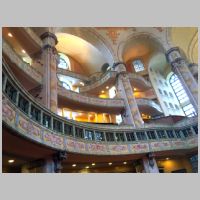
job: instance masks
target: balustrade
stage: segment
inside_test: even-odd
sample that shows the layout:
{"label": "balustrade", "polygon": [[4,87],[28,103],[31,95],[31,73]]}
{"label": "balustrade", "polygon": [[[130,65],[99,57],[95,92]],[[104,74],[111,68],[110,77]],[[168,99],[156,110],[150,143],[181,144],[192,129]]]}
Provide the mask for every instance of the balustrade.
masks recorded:
{"label": "balustrade", "polygon": [[[8,105],[11,105],[21,116],[20,111],[25,116],[31,120],[38,124],[38,127],[42,126],[43,127],[49,129],[51,134],[57,136],[63,136],[61,137],[69,136],[78,140],[83,141],[93,141],[93,144],[97,143],[104,144],[113,144],[120,143],[120,148],[122,149],[126,148],[122,145],[131,143],[134,144],[139,142],[147,142],[147,144],[150,142],[155,141],[159,142],[160,140],[165,141],[169,141],[170,140],[175,141],[180,139],[185,140],[191,138],[197,137],[198,132],[197,117],[192,120],[188,118],[189,122],[180,122],[172,125],[168,127],[151,127],[135,128],[131,126],[126,126],[112,125],[108,126],[100,125],[93,125],[85,123],[81,123],[66,119],[57,115],[44,107],[34,100],[34,98],[25,91],[15,79],[11,73],[3,66],[3,82],[2,86],[3,90],[3,98]],[[99,146],[98,148],[103,149],[105,146]],[[145,145],[142,147],[146,148]],[[4,107],[4,101],[3,104]]]}

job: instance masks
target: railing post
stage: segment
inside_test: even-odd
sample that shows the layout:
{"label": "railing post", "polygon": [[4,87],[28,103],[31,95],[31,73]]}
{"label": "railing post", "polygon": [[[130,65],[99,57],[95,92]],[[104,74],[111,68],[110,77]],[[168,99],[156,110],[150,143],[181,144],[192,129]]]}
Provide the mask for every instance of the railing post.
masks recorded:
{"label": "railing post", "polygon": [[157,134],[157,131],[155,130],[152,131],[154,132],[156,139],[154,140],[158,140],[159,138]]}
{"label": "railing post", "polygon": [[192,125],[190,128],[192,132],[192,135],[195,136],[196,136],[196,131],[195,133],[194,129]]}
{"label": "railing post", "polygon": [[103,132],[104,137],[104,141],[107,142],[106,136],[106,132]]}
{"label": "railing post", "polygon": [[139,141],[138,140],[136,133],[137,132],[133,132],[135,139],[135,141]]}
{"label": "railing post", "polygon": [[75,125],[71,126],[73,127],[73,136],[75,139],[76,135],[75,137],[76,133],[76,131],[75,127],[76,129]]}
{"label": "railing post", "polygon": [[17,91],[16,100],[16,104],[18,107],[19,97],[19,91]]}
{"label": "railing post", "polygon": [[175,130],[173,129],[172,131],[175,138],[177,138],[177,136]]}
{"label": "railing post", "polygon": [[62,134],[64,135],[65,134],[64,131],[64,122],[62,120],[61,124],[62,122]]}
{"label": "railing post", "polygon": [[5,76],[3,84],[3,89],[2,87],[3,91],[5,91],[6,86],[7,82],[7,78],[8,79],[6,75]]}
{"label": "railing post", "polygon": [[85,136],[86,138],[85,128],[83,128],[83,134],[84,138],[82,139],[86,139]]}
{"label": "railing post", "polygon": [[29,101],[28,114],[28,115],[31,119],[32,116],[31,115],[31,107],[32,103]]}
{"label": "railing post", "polygon": [[169,139],[166,129],[164,129],[164,132],[166,136],[166,139]]}
{"label": "railing post", "polygon": [[113,132],[114,137],[114,141],[117,142],[116,132]]}
{"label": "railing post", "polygon": [[146,138],[147,142],[149,140],[148,136],[147,131],[144,131]]}
{"label": "railing post", "polygon": [[53,117],[51,116],[50,115],[51,119],[51,129],[54,130],[53,125]]}
{"label": "railing post", "polygon": [[40,122],[43,126],[43,111],[41,109],[41,115]]}
{"label": "railing post", "polygon": [[125,142],[129,141],[127,139],[126,132],[123,132],[124,138],[125,138]]}

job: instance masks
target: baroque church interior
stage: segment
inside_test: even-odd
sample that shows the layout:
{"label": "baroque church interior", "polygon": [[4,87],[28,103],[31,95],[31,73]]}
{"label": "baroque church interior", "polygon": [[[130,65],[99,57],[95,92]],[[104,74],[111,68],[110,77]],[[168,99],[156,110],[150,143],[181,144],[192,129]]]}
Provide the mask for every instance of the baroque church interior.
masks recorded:
{"label": "baroque church interior", "polygon": [[39,27],[3,27],[2,32],[2,167],[4,173],[198,173],[198,28],[191,27]]}

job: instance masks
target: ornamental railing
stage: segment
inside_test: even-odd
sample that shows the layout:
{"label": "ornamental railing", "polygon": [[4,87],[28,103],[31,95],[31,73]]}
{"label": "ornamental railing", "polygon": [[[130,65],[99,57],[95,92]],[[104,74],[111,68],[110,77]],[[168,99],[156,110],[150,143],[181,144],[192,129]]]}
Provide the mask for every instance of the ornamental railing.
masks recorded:
{"label": "ornamental railing", "polygon": [[66,119],[57,115],[44,107],[35,100],[20,84],[3,61],[2,87],[3,95],[2,107],[3,125],[4,125],[12,129],[18,134],[52,148],[86,154],[114,155],[123,154],[135,154],[162,151],[166,151],[176,149],[192,149],[198,147],[198,122],[197,118],[189,118],[179,123],[162,126],[151,126],[140,128],[134,128],[133,126],[123,125],[119,126],[115,125],[109,125],[109,126],[81,123]]}

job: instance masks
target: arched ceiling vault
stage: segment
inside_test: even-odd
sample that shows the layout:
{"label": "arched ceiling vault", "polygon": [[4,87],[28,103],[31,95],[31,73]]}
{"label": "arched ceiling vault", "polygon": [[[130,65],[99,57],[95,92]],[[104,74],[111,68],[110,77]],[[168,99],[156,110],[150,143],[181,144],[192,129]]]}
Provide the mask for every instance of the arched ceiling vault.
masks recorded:
{"label": "arched ceiling vault", "polygon": [[[172,47],[178,46],[186,55],[190,62],[194,62],[197,63],[198,57],[198,39],[197,28],[191,27],[192,28],[182,27],[107,27],[57,27],[53,28],[49,27],[50,28],[32,28],[39,35],[48,30],[53,32],[58,36],[58,40],[63,40],[63,45],[61,41],[57,46],[58,50],[63,51],[79,62],[84,68],[87,68],[89,74],[100,71],[102,65],[106,62],[112,66],[113,62],[122,61],[129,63],[136,58],[140,58],[144,61],[146,66],[150,65],[156,69],[160,67],[163,71],[166,67],[170,67],[166,63],[165,56],[165,52]],[[60,38],[64,38],[62,34],[66,34],[64,40]],[[74,44],[71,44],[73,40]]]}

